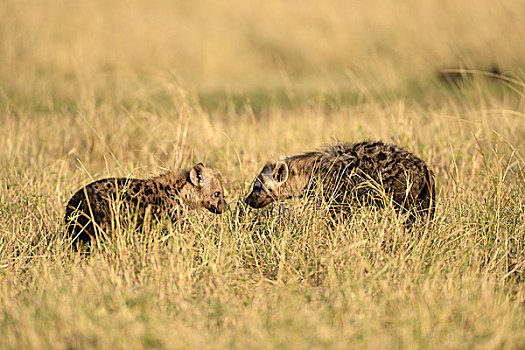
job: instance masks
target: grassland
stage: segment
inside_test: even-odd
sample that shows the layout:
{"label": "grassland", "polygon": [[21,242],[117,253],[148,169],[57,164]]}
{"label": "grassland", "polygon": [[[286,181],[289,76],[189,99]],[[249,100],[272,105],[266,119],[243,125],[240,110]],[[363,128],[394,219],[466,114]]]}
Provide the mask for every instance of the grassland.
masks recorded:
{"label": "grassland", "polygon": [[[525,349],[525,74],[524,1],[351,1],[223,2],[121,1],[5,0],[0,7],[0,349],[147,348],[440,348]],[[356,210],[344,224],[333,224],[300,201],[286,203],[291,215],[282,221],[274,211],[248,211],[235,203],[247,193],[253,177],[268,158],[305,151],[336,140],[359,140],[369,138],[395,142],[423,157],[436,172],[438,200],[435,222],[414,232],[405,230],[390,210]],[[160,225],[144,236],[120,229],[89,258],[70,252],[62,221],[66,201],[79,187],[104,176],[145,176],[192,165],[199,160],[220,171],[232,209],[221,216],[196,211],[178,225]],[[489,71],[494,64],[507,75],[494,80],[478,72],[449,85],[439,79],[438,69],[457,66]]]}

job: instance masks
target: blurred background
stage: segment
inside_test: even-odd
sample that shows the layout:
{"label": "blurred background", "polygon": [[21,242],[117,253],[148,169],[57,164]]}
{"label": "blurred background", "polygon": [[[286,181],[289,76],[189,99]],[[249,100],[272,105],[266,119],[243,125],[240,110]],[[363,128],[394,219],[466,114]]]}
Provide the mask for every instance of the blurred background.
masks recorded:
{"label": "blurred background", "polygon": [[205,108],[212,110],[233,104],[236,108],[248,104],[263,110],[268,105],[287,106],[317,99],[340,104],[356,104],[361,95],[380,99],[399,96],[417,98],[440,79],[439,70],[447,68],[465,68],[523,76],[525,61],[525,1],[450,0],[381,0],[325,1],[299,0],[258,2],[246,0],[215,1],[121,0],[110,1],[32,0],[3,0],[0,9],[0,89],[2,104],[8,101],[36,110],[75,110],[88,100],[127,106],[139,103],[161,104],[173,98],[174,90],[181,88],[192,95]]}

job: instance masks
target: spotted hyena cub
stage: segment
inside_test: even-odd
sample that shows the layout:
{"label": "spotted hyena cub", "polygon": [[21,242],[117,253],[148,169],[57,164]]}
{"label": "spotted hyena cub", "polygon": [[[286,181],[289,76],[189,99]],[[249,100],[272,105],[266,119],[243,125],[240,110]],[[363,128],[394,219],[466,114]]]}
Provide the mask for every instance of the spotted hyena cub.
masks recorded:
{"label": "spotted hyena cub", "polygon": [[386,200],[390,200],[398,212],[410,212],[412,218],[416,215],[431,219],[434,212],[435,186],[433,173],[422,159],[397,146],[380,142],[365,141],[358,143],[340,143],[317,151],[291,156],[276,162],[267,163],[255,180],[252,191],[245,201],[250,207],[263,208],[274,201],[302,195],[318,195],[333,209],[349,208],[359,203],[382,206]]}
{"label": "spotted hyena cub", "polygon": [[199,163],[190,169],[173,171],[148,179],[111,178],[99,180],[88,185],[76,192],[69,201],[66,208],[65,220],[68,231],[73,240],[77,240],[81,243],[88,242],[95,236],[97,230],[107,232],[116,218],[129,215],[137,228],[141,228],[147,220],[167,217],[175,222],[186,209],[199,209],[203,207],[216,214],[222,213],[227,207],[221,182],[210,168],[206,168],[203,164]]}

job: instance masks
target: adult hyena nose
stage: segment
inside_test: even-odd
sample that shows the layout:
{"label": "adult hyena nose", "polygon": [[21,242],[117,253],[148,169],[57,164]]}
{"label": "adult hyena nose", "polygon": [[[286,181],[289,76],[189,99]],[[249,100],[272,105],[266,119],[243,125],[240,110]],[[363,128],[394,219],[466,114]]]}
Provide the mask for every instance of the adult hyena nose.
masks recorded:
{"label": "adult hyena nose", "polygon": [[266,197],[262,197],[259,193],[255,194],[252,192],[245,200],[244,202],[251,207],[256,209],[261,208],[265,206],[270,202],[266,203]]}
{"label": "adult hyena nose", "polygon": [[250,195],[245,198],[244,203],[250,206],[251,207],[255,208],[255,201],[253,197],[254,197],[252,192]]}

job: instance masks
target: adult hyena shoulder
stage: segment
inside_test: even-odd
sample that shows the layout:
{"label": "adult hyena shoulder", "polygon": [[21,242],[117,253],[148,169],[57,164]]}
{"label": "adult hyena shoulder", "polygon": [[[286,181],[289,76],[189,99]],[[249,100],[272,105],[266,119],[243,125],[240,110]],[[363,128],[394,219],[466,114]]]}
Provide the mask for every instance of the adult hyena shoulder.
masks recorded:
{"label": "adult hyena shoulder", "polygon": [[88,242],[95,237],[97,232],[106,233],[117,220],[124,220],[126,215],[132,220],[137,228],[142,227],[147,216],[157,219],[167,217],[174,221],[187,209],[194,209],[205,208],[214,213],[222,213],[227,207],[221,182],[212,170],[199,163],[190,169],[173,171],[148,179],[109,178],[94,182],[84,187],[75,193],[69,201],[66,207],[65,220],[68,232],[73,239],[82,242]]}
{"label": "adult hyena shoulder", "polygon": [[279,161],[267,163],[255,180],[252,191],[245,201],[249,205],[255,208],[261,208],[274,201],[305,194],[320,195],[333,208],[353,206],[356,202],[375,205],[382,205],[386,199],[391,200],[398,212],[409,212],[427,217],[433,217],[435,193],[434,175],[425,162],[415,155],[397,146],[379,141],[375,142],[366,141],[358,143],[341,143],[315,151],[288,157]]}

